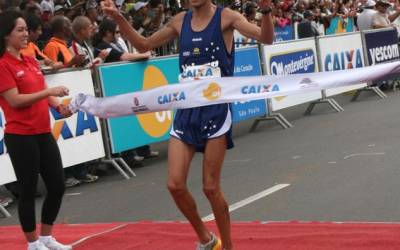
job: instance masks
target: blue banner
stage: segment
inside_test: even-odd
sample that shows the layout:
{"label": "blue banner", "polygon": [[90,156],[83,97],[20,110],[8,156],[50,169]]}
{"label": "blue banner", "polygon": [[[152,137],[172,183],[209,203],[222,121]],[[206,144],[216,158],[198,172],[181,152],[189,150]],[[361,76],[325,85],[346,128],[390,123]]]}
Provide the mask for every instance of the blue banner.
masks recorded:
{"label": "blue banner", "polygon": [[275,42],[291,40],[294,38],[294,34],[293,30],[294,30],[292,25],[288,25],[283,28],[275,26],[274,32],[275,36]]}
{"label": "blue banner", "polygon": [[[155,59],[143,62],[138,62],[104,66],[99,67],[99,72],[104,96],[112,96],[161,86],[178,82],[179,68],[178,57],[171,57],[169,58]],[[140,146],[162,141],[169,139],[169,133],[173,118],[173,111],[159,112],[127,117],[113,118],[108,120],[108,127],[111,140],[112,153],[116,153],[136,148]]]}
{"label": "blue banner", "polygon": [[[262,75],[259,55],[257,47],[251,47],[237,50],[235,54],[235,65],[234,76],[251,76]],[[265,100],[258,100],[256,101],[247,102],[241,103],[234,103],[232,106],[233,122],[237,122],[245,120],[255,117],[262,116],[266,114],[266,105]]]}
{"label": "blue banner", "polygon": [[299,50],[273,56],[270,59],[269,69],[272,75],[285,75],[303,73],[309,73],[316,72],[316,59],[317,57],[312,49],[306,49],[304,50]]}
{"label": "blue banner", "polygon": [[397,29],[392,29],[388,30],[372,32],[364,33],[369,65],[379,64],[396,60],[400,59],[399,51]]}

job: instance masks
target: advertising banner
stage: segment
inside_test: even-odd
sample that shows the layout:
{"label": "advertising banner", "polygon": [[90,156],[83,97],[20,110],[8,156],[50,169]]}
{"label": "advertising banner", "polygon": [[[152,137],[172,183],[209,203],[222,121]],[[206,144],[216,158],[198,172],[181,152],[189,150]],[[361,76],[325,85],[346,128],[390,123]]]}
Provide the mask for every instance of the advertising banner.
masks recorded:
{"label": "advertising banner", "polygon": [[[235,65],[234,76],[251,76],[262,75],[259,55],[259,51],[257,47],[250,47],[236,50],[235,57]],[[256,100],[258,101],[241,102],[235,102],[232,107],[233,122],[237,122],[245,120],[255,117],[262,116],[266,114],[266,105],[265,100]]]}
{"label": "advertising banner", "polygon": [[234,40],[235,48],[238,48],[252,46],[257,44],[257,41],[253,39],[248,38],[244,36],[236,30],[234,30]]}
{"label": "advertising banner", "polygon": [[[303,40],[298,40],[290,42],[263,46],[263,55],[265,62],[266,72],[270,75],[286,75],[304,73],[309,73],[318,72],[318,64],[315,41],[314,39],[307,39]],[[275,111],[279,110],[300,104],[316,100],[322,97],[320,91],[309,91],[301,94],[289,96],[276,97],[271,99],[272,110]]]}
{"label": "advertising banner", "polygon": [[[103,141],[99,119],[90,114],[85,113],[81,111],[66,119],[62,118],[58,112],[51,108],[50,113],[52,128],[52,133],[58,143],[61,154],[64,167],[68,167],[100,158],[105,156]],[[80,93],[86,93],[94,95],[93,83],[90,70],[84,70],[80,71],[74,71],[61,73],[50,75],[46,75],[46,82],[49,87],[63,85],[70,89],[70,96],[62,99],[63,104],[68,104],[72,97]],[[4,144],[4,127],[5,121],[3,112],[0,110],[0,184],[4,184],[15,180],[14,172]]]}
{"label": "advertising banner", "polygon": [[[361,34],[358,32],[354,33],[346,34],[338,36],[327,36],[318,38],[319,48],[319,53],[321,61],[321,71],[333,71],[364,67],[365,63],[364,62]],[[361,83],[352,86],[330,89],[326,91],[327,96],[331,96],[346,92],[357,89],[367,86],[367,83]]]}
{"label": "advertising banner", "polygon": [[275,42],[278,42],[292,40],[294,39],[294,30],[292,25],[288,25],[284,27],[283,28],[275,26],[274,30],[275,38]]}
{"label": "advertising banner", "polygon": [[368,65],[372,65],[382,63],[398,60],[400,57],[399,51],[397,30],[393,28],[388,30],[379,30],[369,31],[363,32],[364,37],[365,41],[365,48],[367,53],[368,61]]}
{"label": "advertising banner", "polygon": [[[178,57],[174,56],[170,57],[153,59],[149,61],[100,66],[99,71],[104,97],[128,93],[157,87],[174,83],[178,83],[179,67]],[[162,111],[158,112],[128,117],[113,118],[108,120],[108,128],[111,141],[112,153],[118,153],[141,146],[163,141],[169,139],[169,133],[173,119],[173,111]]]}

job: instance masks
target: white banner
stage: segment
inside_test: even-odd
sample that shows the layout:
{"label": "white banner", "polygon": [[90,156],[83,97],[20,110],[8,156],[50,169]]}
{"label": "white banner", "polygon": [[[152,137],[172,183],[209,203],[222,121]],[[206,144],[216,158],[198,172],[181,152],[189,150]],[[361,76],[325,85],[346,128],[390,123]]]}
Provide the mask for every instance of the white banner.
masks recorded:
{"label": "white banner", "polygon": [[4,127],[5,123],[4,114],[1,108],[0,109],[0,185],[15,181],[16,179],[13,168],[12,167],[10,159],[6,153],[6,149],[4,143]]}
{"label": "white banner", "polygon": [[[62,158],[64,167],[67,167],[100,158],[105,156],[103,141],[99,119],[91,115],[80,112],[67,119],[63,119],[55,110],[50,110],[50,114],[52,127],[52,132],[58,143]],[[63,85],[70,89],[70,96],[73,96],[83,92],[94,95],[94,89],[90,70],[77,71],[61,73],[46,76],[46,82],[49,87]],[[5,121],[2,110],[0,108],[0,115],[3,119],[0,122],[0,185],[11,182],[15,180],[14,172],[3,142],[4,128]],[[71,97],[62,100],[65,103],[69,103]]]}
{"label": "white banner", "polygon": [[[318,72],[318,62],[316,46],[314,39],[308,39],[306,40],[297,40],[293,42],[281,43],[265,46],[263,48],[263,57],[265,69],[265,72],[270,75],[282,75]],[[308,91],[304,93],[296,95],[277,97],[271,99],[272,110],[275,111],[305,103],[322,98],[321,91],[317,90],[318,91]]]}
{"label": "white banner", "polygon": [[70,107],[72,111],[82,110],[103,118],[123,116],[134,114],[144,113],[175,109],[182,109],[221,103],[229,103],[237,101],[244,101],[261,99],[298,94],[314,90],[326,89],[345,86],[353,85],[360,82],[365,82],[381,78],[386,75],[400,72],[400,62],[390,63],[355,69],[332,72],[328,72],[301,74],[282,76],[227,77],[198,80],[185,83],[165,86],[143,91],[103,98],[96,98],[90,95],[81,94],[75,97],[71,103]]}
{"label": "white banner", "polygon": [[[321,60],[321,71],[333,71],[349,69],[355,68],[359,68],[365,66],[363,52],[361,33],[358,32],[349,34],[330,36],[322,36],[318,38],[319,46],[319,53]],[[366,82],[358,82],[358,84],[351,86],[336,88],[327,90],[326,93],[327,97],[332,96],[353,90],[362,88],[367,86]]]}

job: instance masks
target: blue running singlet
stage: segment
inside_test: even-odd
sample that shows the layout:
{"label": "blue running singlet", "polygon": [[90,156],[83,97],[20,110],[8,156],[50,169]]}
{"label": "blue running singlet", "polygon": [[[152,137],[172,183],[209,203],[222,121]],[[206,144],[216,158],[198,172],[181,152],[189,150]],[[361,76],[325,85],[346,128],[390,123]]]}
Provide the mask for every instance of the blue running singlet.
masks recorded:
{"label": "blue running singlet", "polygon": [[[221,27],[221,13],[223,8],[217,7],[215,13],[210,22],[204,30],[197,32],[192,30],[191,23],[193,11],[188,11],[185,15],[180,36],[180,44],[179,61],[181,78],[189,77],[194,77],[199,66],[204,65],[210,65],[222,76],[232,76],[234,69],[234,47],[232,42],[232,52],[228,53],[225,44]],[[218,104],[201,107],[184,109],[177,110],[170,134],[175,137],[186,143],[196,147],[196,151],[203,152],[206,144],[207,140],[223,136],[227,136],[227,149],[233,148],[232,133],[232,116],[229,104]]]}

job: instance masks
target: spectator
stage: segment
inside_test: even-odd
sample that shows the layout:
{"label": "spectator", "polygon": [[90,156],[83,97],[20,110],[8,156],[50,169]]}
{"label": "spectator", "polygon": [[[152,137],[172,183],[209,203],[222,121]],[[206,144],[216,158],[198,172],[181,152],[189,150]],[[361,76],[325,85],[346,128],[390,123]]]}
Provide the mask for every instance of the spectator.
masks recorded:
{"label": "spectator", "polygon": [[304,20],[298,24],[298,36],[301,40],[303,38],[314,37],[319,36],[319,32],[318,29],[313,22],[314,20],[314,14],[309,10],[308,10],[304,12]]}
{"label": "spectator", "polygon": [[40,4],[42,11],[50,11],[53,15],[54,13],[54,9],[55,5],[53,0],[42,0],[42,2]]}
{"label": "spectator", "polygon": [[147,29],[151,21],[147,14],[148,12],[148,3],[146,2],[138,2],[134,4],[133,11],[131,11],[132,16],[133,20],[133,26],[141,35],[145,29]]}
{"label": "spectator", "polygon": [[244,9],[244,15],[249,22],[252,23],[256,24],[256,20],[255,19],[257,11],[257,8],[253,2],[247,2]]}
{"label": "spectator", "polygon": [[285,28],[286,26],[291,24],[291,19],[286,16],[284,16],[283,11],[281,8],[277,8],[279,9],[276,9],[274,18],[275,24],[275,26],[277,26],[281,28]]}
{"label": "spectator", "polygon": [[56,5],[54,8],[54,16],[64,16],[65,14],[65,7],[62,5]]}
{"label": "spectator", "polygon": [[376,4],[377,3],[373,0],[368,0],[363,6],[363,10],[361,14],[358,16],[357,21],[358,29],[361,31],[373,29],[372,20],[372,18],[377,12],[374,8]]}
{"label": "spectator", "polygon": [[42,34],[39,38],[38,40],[39,48],[43,49],[44,46],[51,37],[51,21],[53,17],[53,14],[50,7],[46,7],[41,9],[42,10],[41,14],[42,26]]}
{"label": "spectator", "polygon": [[148,3],[149,9],[146,15],[150,18],[150,22],[148,26],[146,27],[144,35],[146,36],[150,36],[154,33],[158,31],[162,26],[165,18],[164,13],[164,6],[161,1],[162,0],[149,0],[149,5]]}
{"label": "spectator", "polygon": [[82,55],[77,55],[73,56],[67,46],[67,40],[71,38],[71,24],[69,20],[65,17],[61,16],[55,16],[51,22],[51,28],[53,36],[47,44],[44,49],[44,54],[53,61],[58,62],[62,62],[66,68],[74,66],[80,66],[84,63],[85,57]]}
{"label": "spectator", "polygon": [[98,31],[98,26],[99,28],[97,17],[98,19],[98,9],[97,11],[98,6],[97,2],[93,0],[89,0],[88,2],[87,0],[85,7],[86,15],[90,20],[93,26],[94,32],[97,33]]}
{"label": "spectator", "polygon": [[148,59],[152,54],[149,52],[141,54],[138,53],[136,54],[124,52],[123,48],[120,47],[116,42],[118,38],[119,30],[116,24],[112,20],[106,19],[99,25],[99,32],[95,40],[95,47],[99,50],[95,50],[95,56],[97,56],[101,50],[109,49],[110,53],[105,60],[106,63],[111,62],[126,61],[130,61],[144,59]]}
{"label": "spectator", "polygon": [[396,12],[391,15],[388,14],[388,8],[392,6],[390,2],[386,0],[378,0],[376,4],[376,7],[377,13],[374,14],[372,18],[372,27],[375,29],[391,27],[392,27],[396,26],[391,22],[394,21],[400,14],[400,9],[395,11]]}
{"label": "spectator", "polygon": [[34,5],[32,6],[27,7],[25,11],[25,15],[34,15],[40,18],[42,13],[40,7],[41,6]]}
{"label": "spectator", "polygon": [[[62,86],[50,88],[46,86],[45,80],[35,59],[23,56],[19,51],[26,47],[28,39],[27,27],[22,15],[16,12],[5,12],[0,15],[2,27],[0,34],[0,67],[4,70],[0,70],[0,106],[3,110],[7,121],[5,129],[4,140],[16,175],[20,193],[18,211],[21,226],[28,244],[28,250],[54,249],[65,250],[73,249],[72,247],[60,244],[52,236],[52,228],[60,208],[65,188],[62,162],[58,146],[51,133],[49,111],[49,106],[58,109],[62,116],[67,117],[71,115],[67,108],[61,104],[57,98],[68,95],[69,90]],[[39,173],[45,182],[47,193],[42,209],[42,218],[41,234],[39,238],[36,231],[35,197]]]}
{"label": "spectator", "polygon": [[[102,63],[108,54],[107,50],[99,53],[99,57],[95,58],[93,54],[93,49],[89,42],[93,35],[93,27],[89,18],[84,16],[80,16],[75,18],[72,24],[73,38],[70,49],[72,55],[75,56],[79,55],[84,57],[84,60],[80,66],[85,67],[91,67],[92,65]],[[94,182],[98,180],[98,176],[89,173],[89,168],[91,163],[82,163],[65,169],[66,180],[65,183],[66,187],[72,187],[82,183],[89,183]]]}
{"label": "spectator", "polygon": [[304,18],[305,6],[305,2],[304,4],[303,0],[299,0],[295,6],[295,10],[292,16],[292,21],[295,22],[301,22]]}
{"label": "spectator", "polygon": [[387,12],[388,8],[392,5],[387,1],[383,0],[377,0],[375,7],[377,11],[372,17],[372,26],[374,29],[378,29],[383,28],[390,27],[391,23]]}
{"label": "spectator", "polygon": [[42,28],[40,19],[36,16],[32,15],[26,17],[26,21],[28,29],[29,37],[28,47],[22,49],[21,52],[24,56],[29,56],[34,58],[40,62],[42,66],[44,66],[42,65],[48,66],[55,70],[57,70],[61,68],[63,68],[63,64],[60,62],[55,62],[51,60],[40,50],[36,44],[36,43],[38,39],[42,33]]}
{"label": "spectator", "polygon": [[91,23],[90,19],[84,16],[79,16],[74,19],[72,25],[72,29],[74,37],[70,49],[72,55],[82,55],[85,57],[82,66],[87,66],[91,67],[92,65],[102,63],[108,55],[107,50],[102,50],[98,55],[98,57],[94,57],[93,49],[94,49],[90,43],[90,41],[94,35],[92,23]]}

